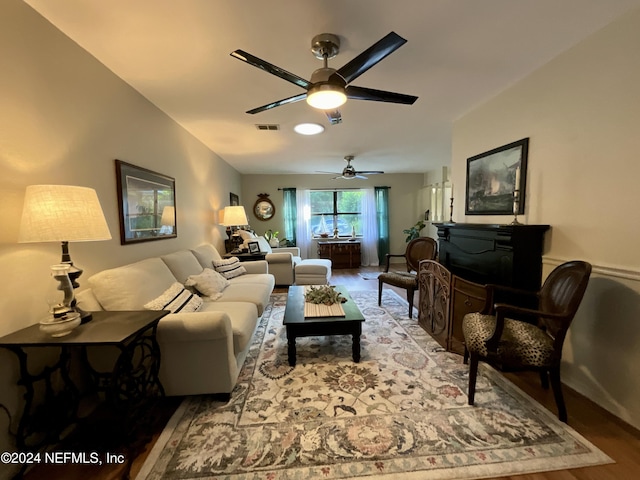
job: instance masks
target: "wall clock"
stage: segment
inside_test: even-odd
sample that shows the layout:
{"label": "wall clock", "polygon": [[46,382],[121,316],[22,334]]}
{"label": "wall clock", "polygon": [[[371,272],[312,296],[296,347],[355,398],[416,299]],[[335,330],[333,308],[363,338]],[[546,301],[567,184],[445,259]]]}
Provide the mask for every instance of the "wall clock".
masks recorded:
{"label": "wall clock", "polygon": [[266,221],[270,219],[274,216],[275,212],[275,206],[269,198],[269,194],[263,193],[265,194],[258,194],[258,199],[255,203],[253,209],[254,214],[259,220]]}

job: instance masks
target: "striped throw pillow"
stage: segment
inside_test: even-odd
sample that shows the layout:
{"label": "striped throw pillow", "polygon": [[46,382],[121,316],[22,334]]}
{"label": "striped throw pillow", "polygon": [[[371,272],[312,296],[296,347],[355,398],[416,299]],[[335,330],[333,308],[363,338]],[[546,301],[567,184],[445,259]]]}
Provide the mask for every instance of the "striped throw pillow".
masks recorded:
{"label": "striped throw pillow", "polygon": [[173,313],[184,312],[194,312],[199,310],[203,303],[202,298],[186,289],[181,283],[174,282],[171,287],[164,292],[160,296],[144,305],[144,308],[151,310],[169,310]]}
{"label": "striped throw pillow", "polygon": [[224,277],[227,279],[230,279],[247,273],[245,267],[241,265],[240,260],[236,257],[231,257],[227,259],[215,260],[212,261],[214,269]]}

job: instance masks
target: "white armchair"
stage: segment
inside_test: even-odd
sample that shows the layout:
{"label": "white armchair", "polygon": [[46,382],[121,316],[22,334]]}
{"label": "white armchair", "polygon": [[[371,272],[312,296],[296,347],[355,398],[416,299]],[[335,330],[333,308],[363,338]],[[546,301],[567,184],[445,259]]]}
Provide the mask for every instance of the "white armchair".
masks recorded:
{"label": "white armchair", "polygon": [[[274,276],[276,285],[310,284],[326,284],[331,276],[331,262],[325,259],[305,260],[301,259],[299,247],[281,247],[272,249],[265,237],[257,236],[251,232],[241,230],[240,234],[243,239],[243,248],[247,248],[248,242],[258,242],[261,252],[266,254],[265,259],[268,265],[268,273]],[[297,273],[301,278],[296,279]]]}
{"label": "white armchair", "polygon": [[268,265],[268,270],[275,278],[275,285],[292,285],[295,280],[295,265],[301,262],[300,251],[299,247],[290,247],[276,248],[274,251],[267,240],[262,236],[258,236],[252,232],[241,230],[238,232],[243,240],[243,248],[247,248],[248,242],[259,242],[260,252],[265,253],[265,259]]}

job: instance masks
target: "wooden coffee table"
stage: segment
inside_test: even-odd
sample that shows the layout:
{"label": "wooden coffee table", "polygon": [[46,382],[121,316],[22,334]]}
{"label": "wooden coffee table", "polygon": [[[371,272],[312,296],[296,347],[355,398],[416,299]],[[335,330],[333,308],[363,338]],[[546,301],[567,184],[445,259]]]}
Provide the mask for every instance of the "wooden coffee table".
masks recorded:
{"label": "wooden coffee table", "polygon": [[348,301],[342,304],[345,316],[339,317],[304,317],[304,286],[291,286],[289,288],[283,323],[286,327],[288,346],[288,361],[290,366],[296,366],[296,338],[300,337],[334,335],[352,335],[353,341],[352,349],[354,362],[360,362],[360,338],[364,317],[344,286],[335,287]]}

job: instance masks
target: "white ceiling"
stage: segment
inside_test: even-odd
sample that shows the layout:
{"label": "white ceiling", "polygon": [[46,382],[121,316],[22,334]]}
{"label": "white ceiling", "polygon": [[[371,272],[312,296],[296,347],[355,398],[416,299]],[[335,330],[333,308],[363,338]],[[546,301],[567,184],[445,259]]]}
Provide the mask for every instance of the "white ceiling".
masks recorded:
{"label": "white ceiling", "polygon": [[[425,171],[449,163],[452,122],[632,8],[640,6],[640,0],[273,0],[24,0],[38,12],[242,173],[313,173],[319,170],[342,171],[345,155],[355,155],[354,167],[361,170],[383,170],[389,173]],[[354,85],[419,96],[414,106],[351,100],[341,108],[343,124],[331,126],[323,113],[302,102],[286,105],[253,116],[244,111],[303,92],[301,88],[231,57],[230,52],[239,48],[306,79],[323,64],[310,53],[311,38],[318,33],[336,33],[342,42],[341,51],[328,65],[338,68],[393,30],[409,42],[358,78]],[[291,131],[298,122],[317,122],[326,126],[324,134],[306,138]],[[280,131],[257,131],[257,123],[280,124]]]}

